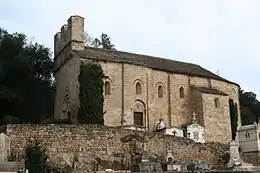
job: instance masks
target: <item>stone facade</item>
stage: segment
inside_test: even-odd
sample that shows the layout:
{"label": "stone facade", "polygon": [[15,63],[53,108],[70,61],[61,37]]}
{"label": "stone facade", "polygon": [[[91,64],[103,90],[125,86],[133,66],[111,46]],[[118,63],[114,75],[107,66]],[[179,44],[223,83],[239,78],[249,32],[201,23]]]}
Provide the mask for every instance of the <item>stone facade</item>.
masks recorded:
{"label": "stone facade", "polygon": [[[55,119],[70,119],[76,122],[76,117],[79,105],[79,88],[78,79],[79,69],[81,62],[88,63],[97,63],[101,64],[104,73],[108,78],[103,82],[108,85],[110,95],[105,94],[104,109],[106,112],[104,116],[105,125],[110,126],[114,126],[131,125],[135,124],[134,119],[134,112],[137,112],[142,118],[142,125],[149,131],[155,130],[155,127],[160,117],[164,119],[167,128],[179,126],[191,121],[193,111],[197,111],[199,123],[205,126],[205,141],[231,142],[231,134],[229,106],[229,98],[239,105],[239,86],[222,78],[214,76],[212,78],[187,74],[175,72],[170,72],[163,69],[159,70],[150,66],[137,65],[127,61],[135,62],[131,56],[140,56],[138,55],[116,51],[103,50],[92,48],[86,48],[83,43],[84,23],[84,19],[79,16],[72,16],[68,21],[68,25],[62,28],[55,38],[55,76],[57,83],[56,90],[55,113]],[[202,87],[219,92],[203,91],[195,87]],[[120,57],[123,59],[127,54],[128,60],[117,61],[112,59]],[[91,53],[84,57],[78,52],[83,52],[87,50]],[[141,92],[136,94],[137,87]],[[187,70],[191,64],[186,64]],[[216,108],[216,99],[219,105]],[[166,60],[162,59],[157,64]],[[146,59],[144,59],[142,63],[146,63]],[[240,111],[239,114],[239,122],[240,127]],[[99,52],[101,58],[97,57]],[[111,56],[106,60],[102,59]],[[207,70],[197,67],[203,70]]]}

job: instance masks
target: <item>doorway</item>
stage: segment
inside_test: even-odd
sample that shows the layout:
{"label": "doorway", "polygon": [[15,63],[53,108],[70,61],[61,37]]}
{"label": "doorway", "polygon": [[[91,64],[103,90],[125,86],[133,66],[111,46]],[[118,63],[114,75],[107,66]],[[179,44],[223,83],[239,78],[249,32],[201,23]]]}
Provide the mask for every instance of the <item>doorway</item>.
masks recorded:
{"label": "doorway", "polygon": [[139,126],[143,126],[144,124],[143,117],[144,119],[143,114],[143,112],[134,112],[134,124]]}

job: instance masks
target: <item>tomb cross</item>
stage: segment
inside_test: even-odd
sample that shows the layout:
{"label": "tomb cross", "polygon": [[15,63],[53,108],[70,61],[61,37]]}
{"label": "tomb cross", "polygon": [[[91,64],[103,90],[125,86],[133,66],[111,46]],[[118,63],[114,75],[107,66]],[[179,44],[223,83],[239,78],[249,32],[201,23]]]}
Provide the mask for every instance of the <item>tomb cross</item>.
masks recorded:
{"label": "tomb cross", "polygon": [[174,129],[173,134],[175,137],[177,132],[175,130]]}
{"label": "tomb cross", "polygon": [[192,117],[192,122],[196,122],[196,114],[197,116],[196,112],[194,112],[192,113],[193,119]]}

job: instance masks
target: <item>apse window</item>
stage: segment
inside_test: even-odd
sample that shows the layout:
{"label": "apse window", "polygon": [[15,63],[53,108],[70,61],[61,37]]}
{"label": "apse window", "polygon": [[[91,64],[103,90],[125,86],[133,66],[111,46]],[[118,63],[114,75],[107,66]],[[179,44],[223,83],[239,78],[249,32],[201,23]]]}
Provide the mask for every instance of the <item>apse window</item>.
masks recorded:
{"label": "apse window", "polygon": [[158,87],[158,97],[161,98],[163,97],[163,87],[164,86],[160,85]]}
{"label": "apse window", "polygon": [[182,87],[181,86],[179,90],[180,98],[184,98],[184,88]]}
{"label": "apse window", "polygon": [[215,98],[215,108],[219,108],[220,107],[220,103],[218,98]]}
{"label": "apse window", "polygon": [[137,82],[136,85],[136,93],[137,95],[141,95],[142,91],[141,83],[139,82]]}
{"label": "apse window", "polygon": [[105,96],[111,95],[111,85],[109,81],[106,81],[105,84]]}

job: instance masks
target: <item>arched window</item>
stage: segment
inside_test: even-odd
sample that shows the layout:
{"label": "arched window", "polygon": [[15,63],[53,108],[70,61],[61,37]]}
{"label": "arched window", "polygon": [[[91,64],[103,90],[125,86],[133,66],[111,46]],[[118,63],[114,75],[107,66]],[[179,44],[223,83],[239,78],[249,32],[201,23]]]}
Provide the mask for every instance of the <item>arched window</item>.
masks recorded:
{"label": "arched window", "polygon": [[179,90],[180,96],[180,98],[184,98],[184,88],[182,87],[181,86]]}
{"label": "arched window", "polygon": [[137,82],[136,85],[136,93],[137,95],[141,95],[142,91],[141,83],[139,82]]}
{"label": "arched window", "polygon": [[219,108],[220,107],[220,103],[218,98],[215,98],[215,108]]}
{"label": "arched window", "polygon": [[164,86],[160,85],[158,87],[158,97],[161,97],[159,98],[163,97],[163,87]]}
{"label": "arched window", "polygon": [[106,81],[105,84],[105,96],[112,94],[111,93],[111,85],[109,81]]}

